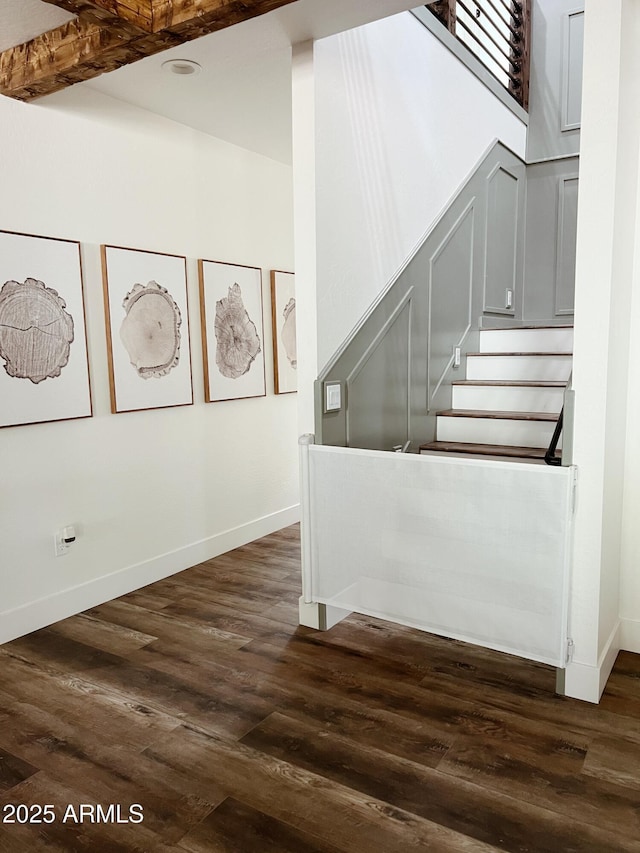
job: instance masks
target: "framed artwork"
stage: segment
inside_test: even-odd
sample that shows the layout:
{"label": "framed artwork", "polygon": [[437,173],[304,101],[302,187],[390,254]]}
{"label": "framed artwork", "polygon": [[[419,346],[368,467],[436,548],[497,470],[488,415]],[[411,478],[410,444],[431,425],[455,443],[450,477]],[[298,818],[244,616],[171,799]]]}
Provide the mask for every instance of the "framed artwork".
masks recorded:
{"label": "framed artwork", "polygon": [[259,268],[214,261],[200,260],[199,267],[204,366],[205,396],[207,402],[225,401],[266,395],[262,295],[262,274]]}
{"label": "framed artwork", "polygon": [[118,413],[188,405],[193,404],[193,395],[185,257],[106,245],[101,247],[106,328],[112,413]]}
{"label": "framed artwork", "polygon": [[92,412],[80,246],[78,242],[32,235],[0,231],[0,426],[5,427],[90,417]]}
{"label": "framed artwork", "polygon": [[292,393],[297,391],[297,361],[295,275],[289,272],[271,271],[271,295],[274,373],[274,389],[276,394]]}

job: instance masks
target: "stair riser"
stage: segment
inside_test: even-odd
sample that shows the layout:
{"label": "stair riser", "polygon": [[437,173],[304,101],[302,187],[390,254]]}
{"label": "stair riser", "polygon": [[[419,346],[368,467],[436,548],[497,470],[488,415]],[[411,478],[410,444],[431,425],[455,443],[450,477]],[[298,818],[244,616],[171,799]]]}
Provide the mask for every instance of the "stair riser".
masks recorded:
{"label": "stair riser", "polygon": [[571,356],[497,356],[467,356],[466,378],[474,380],[524,380],[547,381],[567,381],[571,370]]}
{"label": "stair riser", "polygon": [[467,442],[529,447],[547,447],[550,441],[555,427],[554,422],[526,421],[521,421],[501,419],[452,417],[437,417],[437,440],[444,441]]}
{"label": "stair riser", "polygon": [[573,329],[559,329],[519,329],[497,330],[481,330],[479,352],[566,352],[571,353],[573,348]]}
{"label": "stair riser", "polygon": [[457,409],[492,410],[555,413],[559,413],[563,403],[564,388],[495,387],[485,386],[453,386],[452,408]]}

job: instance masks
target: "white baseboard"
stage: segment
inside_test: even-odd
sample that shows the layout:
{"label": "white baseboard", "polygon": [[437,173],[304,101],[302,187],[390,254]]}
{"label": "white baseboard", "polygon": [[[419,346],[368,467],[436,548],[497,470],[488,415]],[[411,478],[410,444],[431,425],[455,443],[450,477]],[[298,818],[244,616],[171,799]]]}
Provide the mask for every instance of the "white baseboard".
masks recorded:
{"label": "white baseboard", "polygon": [[621,646],[621,623],[619,620],[614,627],[607,641],[596,666],[592,666],[575,662],[568,665],[564,671],[564,688],[561,692],[566,696],[597,704],[603,692]]}
{"label": "white baseboard", "polygon": [[32,601],[11,610],[0,613],[0,645],[36,630],[162,579],[246,544],[299,521],[300,507],[295,505],[175,550],[43,598]]}
{"label": "white baseboard", "polygon": [[626,618],[621,618],[621,624],[620,647],[623,650],[635,653],[640,653],[640,621]]}

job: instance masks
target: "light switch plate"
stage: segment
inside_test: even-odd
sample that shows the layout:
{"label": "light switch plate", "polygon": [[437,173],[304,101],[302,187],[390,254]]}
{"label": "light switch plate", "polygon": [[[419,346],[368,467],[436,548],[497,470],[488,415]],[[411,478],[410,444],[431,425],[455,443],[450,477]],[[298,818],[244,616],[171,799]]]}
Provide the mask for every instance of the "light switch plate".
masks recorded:
{"label": "light switch plate", "polygon": [[325,404],[324,409],[325,413],[340,411],[342,404],[342,388],[340,382],[325,382],[324,386],[325,396]]}

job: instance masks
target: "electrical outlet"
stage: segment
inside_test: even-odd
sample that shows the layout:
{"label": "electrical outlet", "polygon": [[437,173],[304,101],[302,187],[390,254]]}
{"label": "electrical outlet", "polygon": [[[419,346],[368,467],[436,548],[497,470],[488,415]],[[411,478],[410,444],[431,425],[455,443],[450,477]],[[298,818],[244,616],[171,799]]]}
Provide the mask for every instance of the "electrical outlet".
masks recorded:
{"label": "electrical outlet", "polygon": [[55,555],[59,557],[64,555],[70,550],[70,545],[63,541],[60,531],[54,535],[55,549]]}
{"label": "electrical outlet", "polygon": [[56,533],[54,537],[55,543],[55,556],[62,556],[68,552],[72,544],[76,539],[76,531],[74,526],[70,525],[63,528]]}

